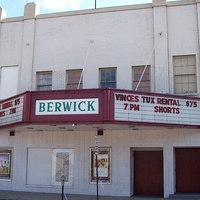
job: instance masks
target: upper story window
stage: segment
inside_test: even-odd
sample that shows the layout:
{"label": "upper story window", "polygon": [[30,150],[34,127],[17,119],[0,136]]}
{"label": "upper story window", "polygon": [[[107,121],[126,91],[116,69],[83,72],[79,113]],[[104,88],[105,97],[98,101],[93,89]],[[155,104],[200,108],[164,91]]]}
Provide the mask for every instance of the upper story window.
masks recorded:
{"label": "upper story window", "polygon": [[2,66],[0,69],[1,76],[0,81],[0,100],[5,99],[15,95],[18,93],[18,80],[19,67],[17,66]]}
{"label": "upper story window", "polygon": [[101,69],[100,70],[100,88],[116,88],[116,68],[103,68]]}
{"label": "upper story window", "polygon": [[37,90],[52,90],[52,72],[50,71],[46,72],[37,72],[36,77]]}
{"label": "upper story window", "polygon": [[173,57],[174,73],[174,89],[176,94],[197,93],[196,72],[196,59],[195,55],[187,55],[185,56],[175,56]]}
{"label": "upper story window", "polygon": [[150,92],[150,66],[133,66],[132,69],[133,88],[133,90],[135,90],[145,92]]}
{"label": "upper story window", "polygon": [[66,83],[66,89],[82,89],[83,87],[83,78],[81,77],[82,71],[82,69],[78,69],[80,70],[67,70],[66,72],[66,76],[67,80]]}

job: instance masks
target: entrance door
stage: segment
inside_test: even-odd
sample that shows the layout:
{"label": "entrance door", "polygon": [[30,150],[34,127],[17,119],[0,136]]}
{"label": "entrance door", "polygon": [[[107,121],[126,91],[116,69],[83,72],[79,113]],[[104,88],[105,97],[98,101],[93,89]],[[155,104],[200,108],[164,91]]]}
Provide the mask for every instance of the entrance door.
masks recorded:
{"label": "entrance door", "polygon": [[138,195],[157,196],[163,196],[163,152],[161,151],[134,151],[134,195]]}
{"label": "entrance door", "polygon": [[176,163],[176,192],[181,193],[199,193],[200,191],[200,148],[177,148],[175,149]]}

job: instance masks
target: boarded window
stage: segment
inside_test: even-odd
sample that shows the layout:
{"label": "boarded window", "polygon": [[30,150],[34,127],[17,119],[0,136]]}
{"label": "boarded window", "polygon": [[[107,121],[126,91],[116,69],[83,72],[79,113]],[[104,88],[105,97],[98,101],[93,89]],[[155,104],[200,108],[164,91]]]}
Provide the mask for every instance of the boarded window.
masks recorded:
{"label": "boarded window", "polygon": [[82,72],[82,69],[78,70],[67,70],[66,74],[67,78],[67,82],[66,87],[68,89],[82,89],[83,87],[83,80],[81,76]]}
{"label": "boarded window", "polygon": [[133,90],[135,90],[145,92],[150,92],[150,66],[134,66],[132,69],[133,85]]}
{"label": "boarded window", "polygon": [[52,72],[37,72],[36,76],[37,80],[37,90],[41,91],[42,90],[52,90]]}

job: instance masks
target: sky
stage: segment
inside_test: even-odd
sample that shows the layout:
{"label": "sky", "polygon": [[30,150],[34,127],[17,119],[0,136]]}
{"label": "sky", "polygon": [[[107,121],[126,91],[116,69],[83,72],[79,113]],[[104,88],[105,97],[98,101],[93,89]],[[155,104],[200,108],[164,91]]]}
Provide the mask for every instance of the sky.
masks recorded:
{"label": "sky", "polygon": [[[14,17],[23,16],[24,14],[24,7],[27,3],[31,2],[35,2],[37,6],[37,14],[42,14],[58,12],[69,11],[79,10],[95,8],[95,0],[0,0],[0,7],[4,9],[5,11],[3,18],[7,18]],[[96,0],[96,6],[97,8],[114,6],[125,5],[141,4],[146,3],[152,3],[152,0]],[[169,1],[176,1],[174,0],[166,0]]]}

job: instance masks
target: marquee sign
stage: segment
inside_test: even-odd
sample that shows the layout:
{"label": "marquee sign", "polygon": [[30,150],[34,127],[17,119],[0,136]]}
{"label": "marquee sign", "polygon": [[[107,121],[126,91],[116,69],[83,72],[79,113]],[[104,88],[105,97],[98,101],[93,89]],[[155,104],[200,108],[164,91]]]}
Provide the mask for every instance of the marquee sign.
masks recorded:
{"label": "marquee sign", "polygon": [[136,122],[155,123],[177,124],[178,125],[200,125],[200,100],[194,100],[178,97],[168,97],[148,95],[137,94],[119,93],[115,92],[114,95],[114,116],[115,120],[126,121]]}
{"label": "marquee sign", "polygon": [[182,126],[200,126],[200,98],[172,95],[167,95],[155,93],[146,93],[134,92],[126,90],[108,89],[101,90],[93,89],[83,90],[61,91],[37,91],[24,93],[0,102],[0,128],[14,124],[19,126],[23,123],[41,124],[59,124],[63,123],[68,124],[76,123],[83,124],[106,123],[137,123],[153,125],[158,125],[157,124],[169,126],[173,125]]}
{"label": "marquee sign", "polygon": [[11,99],[10,99],[6,101],[1,102],[0,105],[0,126],[6,125],[18,122],[21,122],[23,118],[23,108],[24,96],[22,95],[15,98]]}

